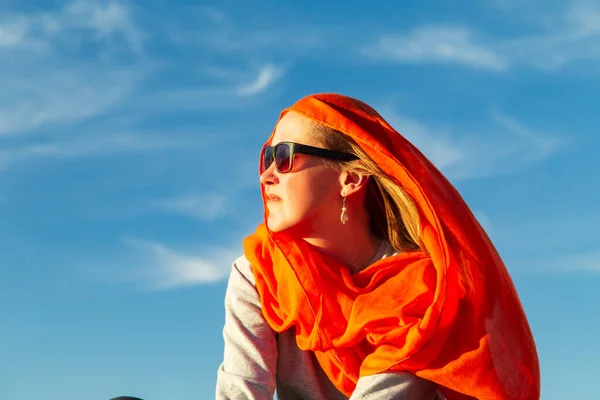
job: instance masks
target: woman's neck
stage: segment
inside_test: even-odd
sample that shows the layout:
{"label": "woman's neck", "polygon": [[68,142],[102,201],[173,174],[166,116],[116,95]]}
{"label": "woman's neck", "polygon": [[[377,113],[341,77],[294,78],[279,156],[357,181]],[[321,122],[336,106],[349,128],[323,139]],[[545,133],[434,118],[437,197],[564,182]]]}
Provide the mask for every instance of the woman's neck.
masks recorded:
{"label": "woman's neck", "polygon": [[343,226],[342,229],[333,229],[321,235],[312,235],[303,239],[318,251],[348,267],[351,273],[356,273],[370,265],[374,257],[382,245],[382,240],[374,235],[371,230],[361,227]]}

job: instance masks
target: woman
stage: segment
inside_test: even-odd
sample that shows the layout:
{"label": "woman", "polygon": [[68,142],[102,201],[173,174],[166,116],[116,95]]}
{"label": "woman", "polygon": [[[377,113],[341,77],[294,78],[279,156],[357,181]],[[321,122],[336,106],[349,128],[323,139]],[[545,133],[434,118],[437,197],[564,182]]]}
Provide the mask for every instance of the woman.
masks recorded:
{"label": "woman", "polygon": [[497,252],[457,191],[416,148],[400,135],[371,107],[353,98],[335,94],[308,95],[283,112],[261,155],[260,180],[266,220],[244,243],[244,255],[234,262],[226,294],[225,351],[217,382],[217,399],[272,399],[276,388],[278,399],[538,399],[540,391],[539,366],[535,346],[527,320],[511,280]]}

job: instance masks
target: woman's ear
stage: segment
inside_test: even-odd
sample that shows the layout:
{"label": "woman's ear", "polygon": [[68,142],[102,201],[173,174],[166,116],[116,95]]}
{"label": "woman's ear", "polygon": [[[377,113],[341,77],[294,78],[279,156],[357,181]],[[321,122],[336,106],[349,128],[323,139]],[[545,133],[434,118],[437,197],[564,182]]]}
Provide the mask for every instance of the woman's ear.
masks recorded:
{"label": "woman's ear", "polygon": [[370,175],[364,174],[348,171],[343,171],[340,176],[341,191],[341,195],[345,197],[362,190],[366,188],[368,183],[370,179]]}

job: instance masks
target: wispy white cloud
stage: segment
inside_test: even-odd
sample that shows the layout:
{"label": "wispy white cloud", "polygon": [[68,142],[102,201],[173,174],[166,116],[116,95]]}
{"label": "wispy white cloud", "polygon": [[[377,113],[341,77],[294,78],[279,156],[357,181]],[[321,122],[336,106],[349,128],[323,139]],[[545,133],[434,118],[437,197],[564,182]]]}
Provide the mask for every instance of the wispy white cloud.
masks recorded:
{"label": "wispy white cloud", "polygon": [[[464,26],[434,25],[420,27],[407,34],[387,34],[380,37],[375,47],[362,48],[360,52],[376,59],[406,63],[433,63],[460,64],[468,67],[497,72],[503,72],[516,67],[531,67],[554,72],[575,61],[592,60],[600,60],[600,3],[587,0],[570,1],[564,9],[547,8],[545,3],[535,8],[535,17],[530,17],[526,20],[530,25],[527,30],[535,33],[491,38]],[[507,12],[507,17],[514,21],[514,16],[527,6],[523,3],[502,0],[493,5]],[[539,12],[542,7],[548,11]]]}
{"label": "wispy white cloud", "polygon": [[573,272],[578,271],[596,274],[600,274],[600,249],[595,251],[592,251],[575,254],[563,258],[556,263],[558,269],[565,272]]}
{"label": "wispy white cloud", "polygon": [[452,137],[448,134],[433,131],[433,130],[420,122],[410,118],[399,115],[392,111],[381,108],[382,114],[400,133],[422,152],[439,168],[444,170],[454,165],[464,162],[465,155],[462,150],[454,143]]}
{"label": "wispy white cloud", "polygon": [[228,212],[229,208],[227,197],[224,193],[209,192],[211,193],[205,193],[190,195],[163,200],[158,202],[160,208],[186,216],[189,216],[204,221],[213,220],[222,216]]}
{"label": "wispy white cloud", "polygon": [[555,22],[542,33],[508,39],[498,43],[497,48],[509,55],[513,62],[528,65],[547,70],[558,70],[572,62],[588,60],[600,60],[600,5],[596,2],[583,1],[579,0],[569,3],[569,7],[562,11],[560,18],[556,18]]}
{"label": "wispy white cloud", "polygon": [[[122,43],[126,44],[125,51],[142,51],[142,35],[132,18],[129,8],[123,3],[116,1],[101,2],[80,0],[66,5],[61,9],[31,14],[13,13],[0,18],[0,51],[0,73],[3,77],[3,87],[0,93],[0,135],[34,130],[58,124],[70,124],[100,115],[116,107],[150,73],[151,65],[130,60],[126,63],[113,60],[109,55]],[[99,48],[98,53],[82,57],[81,50],[92,44]]]}
{"label": "wispy white cloud", "polygon": [[159,103],[168,108],[179,110],[208,109],[234,108],[250,105],[257,101],[258,95],[265,94],[276,85],[286,72],[286,66],[266,63],[253,68],[249,71],[238,67],[220,67],[208,64],[198,69],[208,79],[209,83],[198,85],[190,85],[183,88],[170,88],[162,92],[158,92],[153,98],[143,100],[142,104],[157,107]]}
{"label": "wispy white cloud", "polygon": [[263,19],[259,20],[244,18],[235,18],[232,13],[227,12],[220,8],[208,6],[196,6],[188,8],[185,16],[176,20],[162,20],[164,35],[170,43],[192,49],[201,49],[207,53],[231,56],[241,59],[249,60],[253,63],[262,58],[269,60],[279,59],[285,64],[297,57],[310,56],[319,51],[332,49],[332,38],[337,44],[340,38],[347,39],[347,34],[338,28],[309,24],[296,18],[287,19],[285,15],[277,15],[276,19]]}
{"label": "wispy white cloud", "polygon": [[[6,14],[0,21],[0,47],[18,47],[22,50],[55,50],[78,41],[79,42],[91,38],[98,41],[109,39],[123,39],[134,51],[142,51],[143,34],[136,25],[130,7],[118,0],[101,1],[85,0],[77,0],[66,4],[61,9],[30,14],[16,13]],[[91,32],[91,36],[85,35],[86,31]]]}
{"label": "wispy white cloud", "polygon": [[507,70],[508,62],[502,55],[497,53],[490,48],[476,42],[471,32],[466,27],[442,26],[429,26],[418,28],[406,36],[398,35],[388,35],[380,37],[375,46],[369,46],[361,51],[369,57],[409,63],[424,63],[435,62],[460,64],[475,68],[499,72]]}
{"label": "wispy white cloud", "polygon": [[[33,13],[12,13],[0,17],[0,73],[5,84],[0,92],[0,137],[18,134],[35,134],[47,136],[51,134],[69,132],[73,138],[88,132],[89,122],[117,117],[125,113],[138,123],[157,116],[187,110],[227,109],[250,106],[275,85],[285,72],[283,67],[270,63],[259,63],[260,58],[247,54],[236,56],[239,61],[224,68],[189,43],[183,43],[176,49],[169,43],[174,51],[194,52],[193,63],[176,64],[144,49],[147,39],[159,40],[166,29],[151,19],[136,18],[145,10],[133,8],[132,4],[116,0],[103,2],[91,0],[76,0],[59,9]],[[0,149],[5,159],[29,160],[40,155],[40,145],[35,142],[18,150],[7,149],[0,142]],[[80,142],[75,139],[65,147],[79,154],[85,153]],[[189,78],[188,82],[165,85],[173,76],[183,74]],[[228,19],[217,10],[211,10],[212,19],[222,23]],[[128,129],[136,132],[138,127],[134,122]],[[148,95],[146,87],[152,87],[152,95]]]}
{"label": "wispy white cloud", "polygon": [[141,285],[149,290],[167,290],[196,285],[213,283],[223,280],[228,276],[232,262],[239,256],[241,250],[220,248],[207,249],[201,254],[187,254],[173,249],[161,243],[130,237],[124,237],[124,244],[135,253],[135,265],[121,272],[120,279],[129,282]]}
{"label": "wispy white cloud", "polygon": [[27,26],[18,20],[16,21],[0,21],[0,48],[4,47],[5,48],[17,47],[18,46],[25,42],[27,36],[28,30]]}
{"label": "wispy white cloud", "polygon": [[[502,127],[514,138],[516,143],[522,144],[522,156],[527,163],[535,162],[546,158],[557,152],[561,146],[567,145],[559,137],[546,133],[542,133],[535,131],[513,118],[505,114],[498,112],[493,112],[492,115],[494,121]],[[515,147],[514,152],[518,151]]]}
{"label": "wispy white cloud", "polygon": [[541,274],[585,274],[600,275],[600,250],[590,250],[562,255],[549,258],[543,258],[526,261],[514,262],[515,267],[521,272]]}
{"label": "wispy white cloud", "polygon": [[566,15],[566,23],[575,36],[586,37],[592,35],[600,35],[600,4],[596,1],[583,1],[579,0],[571,3],[571,6]]}
{"label": "wispy white cloud", "polygon": [[199,13],[214,24],[223,26],[225,25],[229,25],[231,22],[230,18],[220,9],[215,7],[207,6],[199,6],[198,9]]}
{"label": "wispy white cloud", "polygon": [[558,136],[551,134],[543,134],[535,131],[509,116],[498,112],[492,113],[492,118],[499,128],[486,128],[490,131],[483,134],[458,133],[444,129],[432,128],[412,119],[397,115],[391,110],[381,107],[382,115],[405,137],[428,157],[445,175],[454,180],[462,180],[514,173],[533,163],[542,161],[556,153],[565,144]]}
{"label": "wispy white cloud", "polygon": [[64,124],[74,123],[98,116],[111,110],[133,90],[146,73],[145,69],[133,68],[122,69],[115,65],[108,66],[112,70],[106,70],[79,65],[64,68],[50,66],[42,71],[28,67],[5,74],[10,76],[0,95],[0,135],[17,133]]}
{"label": "wispy white cloud", "polygon": [[541,162],[554,154],[567,144],[554,134],[542,134],[527,127],[513,118],[502,114],[496,114],[494,119],[498,124],[498,128],[490,128],[490,132],[483,135],[479,134],[456,134],[456,146],[461,149],[464,155],[462,160],[447,168],[448,175],[455,179],[460,180],[515,173],[537,162]]}
{"label": "wispy white cloud", "polygon": [[258,75],[255,80],[249,83],[242,85],[238,87],[237,93],[242,96],[253,96],[262,92],[275,83],[282,75],[284,71],[283,68],[272,65],[265,65],[260,68]]}
{"label": "wispy white cloud", "polygon": [[[575,0],[560,8],[555,5],[551,6],[539,1],[534,7],[528,3],[500,0],[492,3],[499,13],[505,12],[511,24],[529,24],[520,31],[529,33],[504,35],[470,27],[468,23],[444,22],[412,27],[409,31],[384,32],[363,31],[359,28],[332,25],[308,26],[296,21],[278,21],[267,28],[234,21],[219,9],[203,9],[202,16],[213,25],[201,29],[181,31],[175,29],[168,35],[177,43],[194,43],[217,53],[228,54],[263,54],[298,57],[312,57],[316,55],[340,57],[355,56],[357,49],[348,43],[363,43],[358,50],[361,55],[371,59],[386,62],[452,64],[497,73],[524,66],[545,69],[558,69],[573,61],[588,59],[599,59],[600,27],[600,4],[590,0]],[[529,11],[527,18],[515,17],[525,9]]]}
{"label": "wispy white cloud", "polygon": [[141,52],[143,48],[143,34],[134,21],[131,8],[120,1],[112,0],[101,2],[94,2],[87,0],[77,0],[66,7],[62,16],[62,21],[59,20],[57,25],[65,24],[69,26],[87,28],[93,30],[97,38],[104,39],[114,36],[122,36],[135,52]]}
{"label": "wispy white cloud", "polygon": [[92,135],[80,136],[72,139],[64,138],[53,138],[7,146],[0,146],[0,170],[21,163],[42,160],[58,160],[119,154],[124,153],[144,153],[156,151],[175,150],[189,150],[202,147],[214,139],[213,135],[183,134],[172,133],[169,135],[146,132],[133,134],[125,133],[111,133],[100,135]]}

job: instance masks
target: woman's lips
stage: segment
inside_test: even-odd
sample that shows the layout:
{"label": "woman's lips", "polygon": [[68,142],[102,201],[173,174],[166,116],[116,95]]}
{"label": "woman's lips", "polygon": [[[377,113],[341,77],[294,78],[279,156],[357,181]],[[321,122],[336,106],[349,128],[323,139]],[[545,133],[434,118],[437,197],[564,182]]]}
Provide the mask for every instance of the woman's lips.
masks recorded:
{"label": "woman's lips", "polygon": [[276,201],[281,201],[281,198],[273,194],[269,194],[268,196],[267,194],[267,202],[269,203],[278,202]]}

